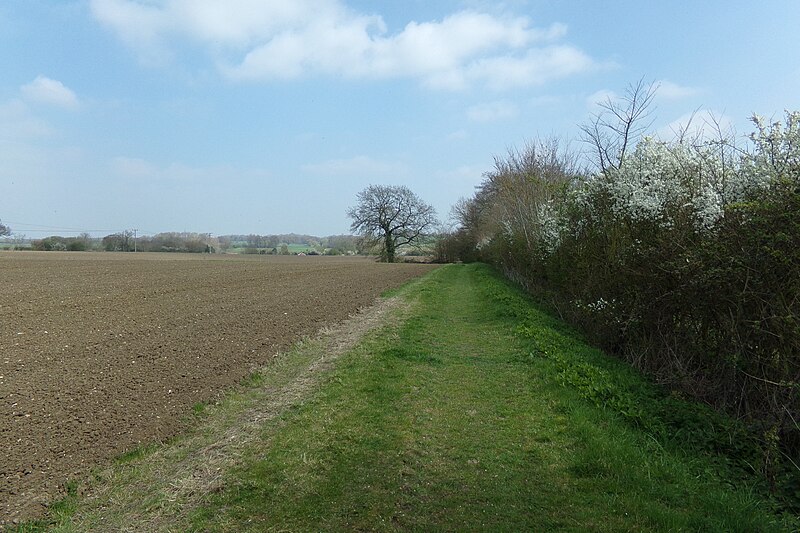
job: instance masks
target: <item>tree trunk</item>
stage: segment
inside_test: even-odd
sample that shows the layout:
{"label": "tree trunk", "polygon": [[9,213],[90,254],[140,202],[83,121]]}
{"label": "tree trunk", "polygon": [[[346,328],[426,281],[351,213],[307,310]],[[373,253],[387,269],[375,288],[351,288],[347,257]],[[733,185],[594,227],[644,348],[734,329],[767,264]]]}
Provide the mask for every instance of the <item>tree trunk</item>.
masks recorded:
{"label": "tree trunk", "polygon": [[386,231],[384,236],[385,240],[385,245],[386,261],[389,263],[393,263],[395,259],[395,243],[392,235],[390,231]]}

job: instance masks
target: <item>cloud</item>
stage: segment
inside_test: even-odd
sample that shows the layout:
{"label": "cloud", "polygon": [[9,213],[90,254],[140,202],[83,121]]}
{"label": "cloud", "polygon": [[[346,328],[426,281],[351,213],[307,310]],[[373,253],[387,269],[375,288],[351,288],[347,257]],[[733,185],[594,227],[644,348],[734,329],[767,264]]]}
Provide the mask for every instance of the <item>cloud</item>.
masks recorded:
{"label": "cloud", "polygon": [[78,99],[74,92],[65,86],[59,81],[48,78],[40,75],[33,81],[21,87],[22,94],[25,99],[34,102],[41,103],[68,108],[75,108],[78,104]]}
{"label": "cloud", "polygon": [[459,167],[447,170],[440,171],[436,173],[437,180],[448,182],[455,182],[462,185],[466,184],[471,187],[478,184],[482,181],[485,170],[477,166],[461,165]]}
{"label": "cloud", "polygon": [[367,178],[376,180],[395,179],[406,175],[407,171],[401,164],[379,160],[366,156],[361,155],[350,158],[333,159],[322,162],[303,165],[300,170],[310,174],[328,177],[340,177]]}
{"label": "cloud", "polygon": [[[669,101],[678,100],[701,94],[703,90],[693,87],[683,86],[667,80],[660,80],[653,83],[656,88],[655,98],[664,101]],[[596,110],[599,104],[609,101],[616,103],[622,102],[622,96],[614,91],[606,89],[602,89],[590,95],[586,99],[587,107],[591,110]]]}
{"label": "cloud", "polygon": [[464,129],[459,129],[448,134],[445,138],[446,141],[455,142],[464,140],[469,137],[469,133]]}
{"label": "cloud", "polygon": [[184,185],[211,184],[227,183],[231,176],[262,179],[269,176],[267,172],[225,166],[199,167],[190,166],[179,162],[174,162],[167,164],[158,164],[140,158],[120,156],[110,160],[110,175],[140,183],[154,183]]}
{"label": "cloud", "polygon": [[700,110],[693,113],[687,113],[669,123],[656,131],[656,137],[668,141],[674,140],[682,136],[687,139],[694,139],[707,140],[718,139],[720,135],[727,136],[733,132],[734,126],[733,120],[724,114],[709,110]]}
{"label": "cloud", "polygon": [[53,128],[46,122],[32,115],[26,104],[19,100],[13,100],[6,103],[0,103],[0,141],[11,141],[23,139],[46,137],[53,134]]}
{"label": "cloud", "polygon": [[484,84],[492,89],[499,90],[511,87],[528,86],[538,86],[554,80],[600,68],[588,55],[574,47],[566,45],[558,45],[529,49],[523,57],[515,56],[502,56],[483,58],[466,67],[467,77],[472,81]]}
{"label": "cloud", "polygon": [[152,164],[140,158],[120,157],[112,159],[111,166],[114,174],[123,177],[139,179],[152,179],[163,175],[163,171]]}
{"label": "cloud", "polygon": [[655,97],[667,100],[676,100],[694,96],[702,92],[700,89],[691,87],[682,86],[667,80],[661,80],[656,83],[658,89]]}
{"label": "cloud", "polygon": [[563,97],[554,95],[541,95],[531,98],[528,102],[530,106],[534,107],[551,106],[559,104],[563,101]]}
{"label": "cloud", "polygon": [[467,111],[467,115],[470,120],[477,122],[491,122],[500,120],[513,118],[517,116],[518,112],[518,108],[512,103],[505,101],[496,101],[476,105],[471,107]]}
{"label": "cloud", "polygon": [[619,100],[620,96],[614,91],[606,89],[601,89],[588,96],[585,101],[587,106],[590,110],[597,110],[600,105],[608,101],[614,102]]}
{"label": "cloud", "polygon": [[170,22],[159,7],[126,0],[91,0],[91,9],[95,18],[108,27],[112,28],[120,39],[128,46],[135,49],[144,63],[153,65],[166,64],[171,55],[162,43],[161,35],[170,30]]}
{"label": "cloud", "polygon": [[282,80],[321,75],[337,76],[347,79],[415,79],[425,86],[441,89],[458,90],[477,84],[500,90],[515,86],[536,85],[596,68],[598,64],[579,48],[559,42],[568,33],[565,25],[556,23],[546,27],[534,27],[527,17],[497,16],[470,10],[456,12],[438,21],[410,22],[400,31],[390,33],[382,17],[357,12],[338,0],[294,0],[290,2],[258,0],[229,0],[224,3],[211,0],[91,0],[91,8],[96,19],[115,33],[147,63],[169,62],[174,39],[188,39],[206,49],[222,74],[232,80],[247,81]]}

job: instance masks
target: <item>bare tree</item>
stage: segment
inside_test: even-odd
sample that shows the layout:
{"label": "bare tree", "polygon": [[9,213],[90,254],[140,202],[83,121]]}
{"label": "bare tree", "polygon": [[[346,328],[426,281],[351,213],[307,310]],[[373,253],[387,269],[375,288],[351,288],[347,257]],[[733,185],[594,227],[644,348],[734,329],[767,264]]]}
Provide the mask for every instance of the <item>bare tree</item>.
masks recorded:
{"label": "bare tree", "polygon": [[124,231],[103,237],[102,243],[103,248],[107,251],[122,251],[127,252],[132,250],[131,242],[134,234],[133,231],[126,230]]}
{"label": "bare tree", "polygon": [[401,246],[415,243],[437,224],[434,208],[424,202],[405,186],[389,186],[371,185],[358,194],[358,205],[349,209],[347,215],[353,220],[351,231],[360,234],[368,243],[381,246],[381,255],[388,262],[394,262],[397,249]]}
{"label": "bare tree", "polygon": [[0,221],[0,236],[6,236],[11,234],[11,228]]}
{"label": "bare tree", "polygon": [[590,121],[580,126],[583,133],[582,140],[590,145],[590,149],[593,153],[593,162],[603,174],[613,168],[619,169],[624,163],[627,154],[639,138],[652,124],[650,117],[654,98],[659,86],[655,81],[647,84],[641,78],[636,84],[629,84],[621,98],[613,98],[609,96],[598,104],[600,111],[594,114]]}

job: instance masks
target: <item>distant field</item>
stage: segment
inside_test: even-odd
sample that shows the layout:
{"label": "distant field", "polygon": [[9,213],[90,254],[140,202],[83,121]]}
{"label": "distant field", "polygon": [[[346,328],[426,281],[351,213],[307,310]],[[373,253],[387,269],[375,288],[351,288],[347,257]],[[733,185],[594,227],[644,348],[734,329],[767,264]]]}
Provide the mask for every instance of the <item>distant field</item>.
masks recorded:
{"label": "distant field", "polygon": [[193,404],[209,400],[301,336],[343,319],[374,300],[378,295],[434,268],[428,265],[380,264],[364,258],[271,256],[24,252],[0,252],[2,287],[0,299],[0,450],[0,516],[34,516],[61,491],[66,481],[102,461],[144,443],[175,436]]}

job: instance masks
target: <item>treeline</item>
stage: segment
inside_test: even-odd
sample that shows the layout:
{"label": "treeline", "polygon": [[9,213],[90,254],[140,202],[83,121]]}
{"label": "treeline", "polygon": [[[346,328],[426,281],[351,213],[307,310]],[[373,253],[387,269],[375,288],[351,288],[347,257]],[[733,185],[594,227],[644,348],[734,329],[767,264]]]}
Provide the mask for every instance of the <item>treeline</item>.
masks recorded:
{"label": "treeline", "polygon": [[580,326],[594,342],[621,356],[659,382],[704,401],[742,421],[758,436],[761,463],[752,467],[762,470],[772,489],[781,489],[800,506],[800,275],[800,113],[787,113],[783,122],[753,118],[755,129],[745,147],[717,128],[715,136],[679,134],[672,142],[636,134],[652,95],[652,87],[632,86],[623,102],[606,101],[605,111],[583,128],[596,168],[589,172],[578,167],[579,155],[557,140],[535,141],[498,159],[473,196],[453,208],[461,227],[440,243],[440,254],[450,259],[489,261],[547,303],[562,317]]}
{"label": "treeline", "polygon": [[[308,235],[291,233],[287,234],[261,235],[256,234],[240,235],[225,235],[218,238],[220,249],[226,251],[233,249],[240,249],[245,253],[259,253],[263,252],[280,253],[283,245],[304,245],[310,250],[321,254],[326,253],[330,255],[350,254],[360,252],[360,244],[358,238],[352,235],[336,235],[324,237],[319,237]],[[284,252],[289,248],[283,248]]]}
{"label": "treeline", "polygon": [[[209,234],[185,232],[167,232],[157,234],[153,236],[143,236],[136,239],[134,246],[137,251],[150,252],[204,253],[213,253],[217,250],[218,244],[216,240]],[[110,243],[116,248],[120,243],[114,242],[114,236],[110,240],[107,236],[103,240],[107,250]],[[132,247],[129,239],[127,245],[128,251]]]}
{"label": "treeline", "polygon": [[231,246],[240,247],[263,248],[275,248],[283,243],[302,244],[310,246],[314,246],[319,245],[321,238],[309,235],[289,233],[291,234],[260,235],[256,234],[238,235],[226,235],[219,238]]}
{"label": "treeline", "polygon": [[[95,249],[97,245],[97,240],[92,238],[89,234],[85,233],[77,237],[73,237],[51,236],[31,241],[31,249],[39,251],[89,251]],[[22,249],[21,245],[17,246]]]}
{"label": "treeline", "polygon": [[33,250],[44,251],[83,251],[150,252],[205,253],[230,253],[275,254],[287,255],[294,253],[289,246],[298,247],[305,253],[314,254],[341,255],[362,253],[359,237],[348,235],[336,235],[324,237],[296,234],[262,235],[228,235],[216,237],[207,233],[179,232],[163,232],[151,236],[136,235],[134,231],[128,230],[107,235],[101,238],[93,238],[87,232],[75,237],[51,236],[31,241],[30,245]]}
{"label": "treeline", "polygon": [[123,231],[100,238],[93,238],[87,232],[75,237],[51,236],[40,239],[32,240],[30,244],[31,249],[39,251],[119,251],[128,252],[138,251],[200,253],[207,253],[216,251],[217,240],[207,234],[176,232],[162,233],[152,236],[136,236],[133,231]]}

